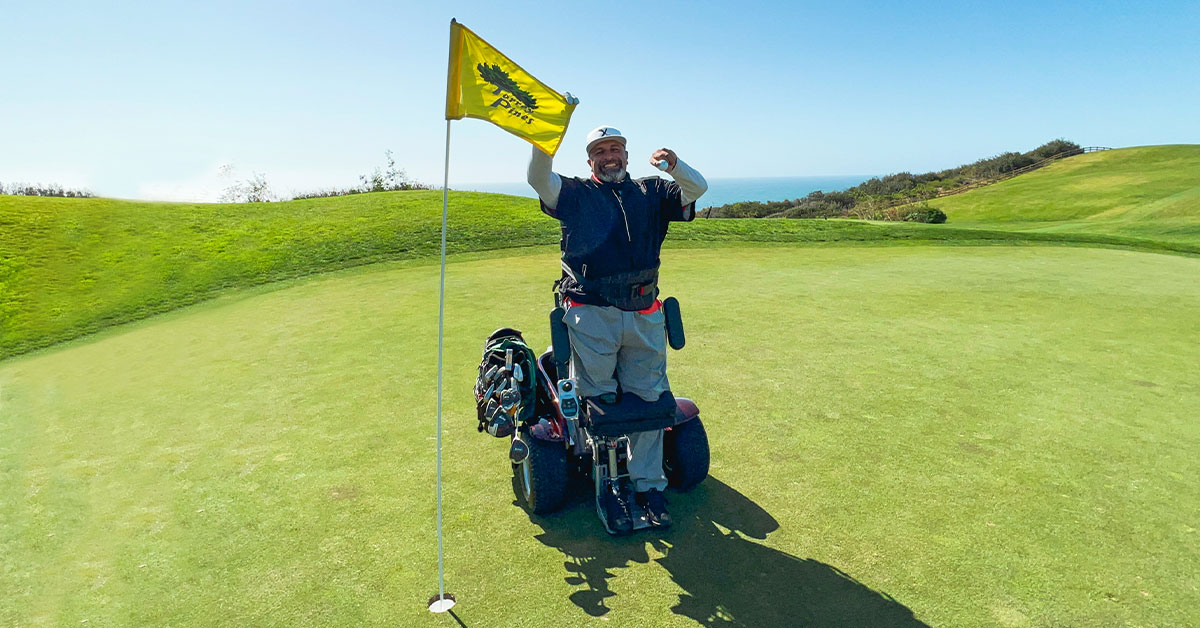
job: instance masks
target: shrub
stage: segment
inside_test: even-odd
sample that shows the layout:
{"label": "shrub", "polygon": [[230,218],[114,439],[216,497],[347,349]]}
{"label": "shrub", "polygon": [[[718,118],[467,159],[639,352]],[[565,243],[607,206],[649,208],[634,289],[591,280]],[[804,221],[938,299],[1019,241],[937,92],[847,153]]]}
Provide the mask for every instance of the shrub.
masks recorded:
{"label": "shrub", "polygon": [[369,175],[360,175],[360,189],[365,192],[396,191],[414,189],[425,189],[416,187],[408,181],[404,171],[396,167],[392,151],[386,149],[385,153],[386,165],[384,169],[377,168]]}
{"label": "shrub", "polygon": [[48,184],[36,184],[16,183],[7,185],[0,184],[0,194],[5,194],[15,196],[64,197],[73,198],[90,198],[94,195],[88,190],[65,188],[61,185],[56,183]]}
{"label": "shrub", "polygon": [[220,198],[221,202],[232,202],[236,203],[247,202],[270,202],[276,198],[272,192],[264,174],[253,171],[252,177],[243,181],[237,182],[225,189]]}
{"label": "shrub", "polygon": [[875,177],[851,189],[861,195],[874,196],[887,196],[910,189],[916,185],[915,177],[909,172],[903,172],[880,177]]}
{"label": "shrub", "polygon": [[717,215],[726,218],[759,218],[767,216],[779,210],[772,207],[770,203],[756,202],[738,202],[721,207]]}
{"label": "shrub", "polygon": [[926,202],[912,207],[910,211],[904,215],[903,221],[936,224],[941,224],[946,222],[947,218],[946,214],[939,209],[929,206]]}
{"label": "shrub", "polygon": [[403,169],[397,168],[392,151],[386,149],[385,154],[386,165],[382,168],[376,167],[372,173],[358,176],[360,183],[357,187],[345,188],[333,188],[301,193],[291,196],[293,200],[300,199],[323,198],[373,192],[413,190],[429,190],[430,186],[415,182],[408,179]]}
{"label": "shrub", "polygon": [[290,199],[294,200],[336,197],[363,193],[363,190],[356,188],[327,188],[329,189],[318,190],[294,194]]}
{"label": "shrub", "polygon": [[1032,151],[1032,155],[1038,160],[1044,159],[1065,153],[1067,156],[1082,153],[1082,149],[1078,144],[1062,138],[1058,138],[1043,145]]}

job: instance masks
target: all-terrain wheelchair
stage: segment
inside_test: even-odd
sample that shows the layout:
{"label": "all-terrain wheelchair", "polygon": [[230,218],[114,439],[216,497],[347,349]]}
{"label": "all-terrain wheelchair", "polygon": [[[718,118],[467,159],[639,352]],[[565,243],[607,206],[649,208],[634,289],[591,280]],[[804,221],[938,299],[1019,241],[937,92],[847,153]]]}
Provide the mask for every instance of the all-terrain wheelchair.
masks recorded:
{"label": "all-terrain wheelchair", "polygon": [[[561,303],[550,312],[551,347],[535,358],[518,330],[501,327],[487,338],[475,390],[480,431],[511,438],[509,456],[514,475],[514,489],[519,500],[532,512],[542,514],[557,510],[565,502],[572,474],[591,474],[597,512],[608,533],[618,533],[609,525],[605,502],[619,495],[630,507],[634,530],[651,526],[642,509],[635,507],[627,465],[632,454],[628,433],[664,429],[663,469],[670,487],[687,491],[708,476],[709,444],[697,405],[689,399],[676,397],[669,391],[652,403],[630,394],[583,399],[576,393],[576,382],[569,377],[570,344]],[[669,345],[678,350],[685,344],[677,300],[670,298],[663,300]]]}

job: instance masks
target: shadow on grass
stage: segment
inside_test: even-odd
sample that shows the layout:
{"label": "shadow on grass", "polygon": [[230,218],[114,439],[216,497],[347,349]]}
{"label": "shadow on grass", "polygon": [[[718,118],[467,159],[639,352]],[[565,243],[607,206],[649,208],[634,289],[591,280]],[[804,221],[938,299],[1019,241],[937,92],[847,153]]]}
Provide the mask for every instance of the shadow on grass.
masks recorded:
{"label": "shadow on grass", "polygon": [[741,627],[927,626],[914,617],[912,611],[887,595],[873,590],[835,567],[814,560],[801,558],[755,543],[780,527],[777,521],[762,508],[726,484],[710,477],[689,493],[670,493],[673,528],[663,531],[644,531],[615,539],[604,532],[594,510],[587,483],[576,487],[572,494],[580,496],[558,512],[546,517],[531,515],[531,520],[545,530],[535,538],[566,555],[566,583],[579,587],[569,599],[591,616],[599,617],[609,613],[608,598],[618,595],[609,586],[630,562],[649,562],[648,544],[666,556],[656,560],[684,591],[672,610],[705,626]]}

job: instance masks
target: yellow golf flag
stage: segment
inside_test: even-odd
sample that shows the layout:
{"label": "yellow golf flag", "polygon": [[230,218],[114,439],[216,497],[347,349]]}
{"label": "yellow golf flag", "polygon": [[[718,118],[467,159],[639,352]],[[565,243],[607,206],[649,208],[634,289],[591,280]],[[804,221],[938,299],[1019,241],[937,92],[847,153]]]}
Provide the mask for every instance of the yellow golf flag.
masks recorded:
{"label": "yellow golf flag", "polygon": [[446,108],[446,120],[454,120],[469,117],[488,121],[530,142],[550,156],[555,154],[565,134],[577,101],[568,102],[567,98],[536,79],[465,26],[452,20],[451,29]]}

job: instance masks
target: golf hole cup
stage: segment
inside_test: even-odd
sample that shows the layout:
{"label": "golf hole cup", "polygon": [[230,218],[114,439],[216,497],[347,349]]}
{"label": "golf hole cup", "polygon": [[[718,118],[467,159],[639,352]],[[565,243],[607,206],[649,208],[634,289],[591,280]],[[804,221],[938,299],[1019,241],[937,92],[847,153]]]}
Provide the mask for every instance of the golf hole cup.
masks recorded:
{"label": "golf hole cup", "polygon": [[447,593],[435,595],[429,600],[429,610],[434,613],[442,613],[450,611],[455,605],[456,601],[454,595]]}

